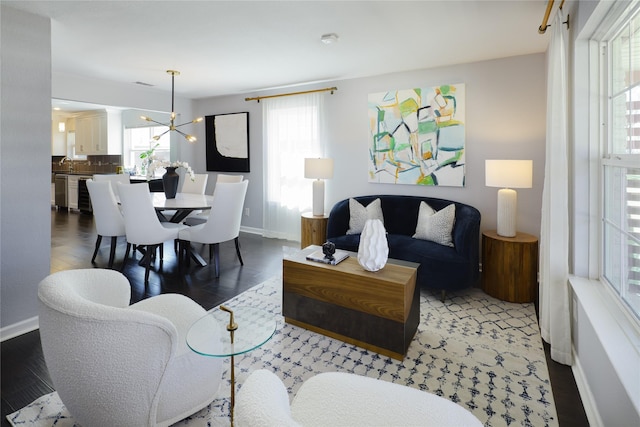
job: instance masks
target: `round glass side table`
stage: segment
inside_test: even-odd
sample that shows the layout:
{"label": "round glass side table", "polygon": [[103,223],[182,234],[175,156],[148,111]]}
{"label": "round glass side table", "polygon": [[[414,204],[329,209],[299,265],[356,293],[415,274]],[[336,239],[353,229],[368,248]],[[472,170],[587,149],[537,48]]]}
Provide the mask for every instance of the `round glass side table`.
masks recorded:
{"label": "round glass side table", "polygon": [[229,307],[221,306],[212,310],[193,324],[189,330],[186,337],[187,345],[195,352],[204,356],[215,357],[231,357],[231,394],[230,417],[232,427],[234,418],[235,392],[234,356],[243,354],[259,347],[268,341],[275,334],[276,320],[273,314],[261,309],[250,307]]}

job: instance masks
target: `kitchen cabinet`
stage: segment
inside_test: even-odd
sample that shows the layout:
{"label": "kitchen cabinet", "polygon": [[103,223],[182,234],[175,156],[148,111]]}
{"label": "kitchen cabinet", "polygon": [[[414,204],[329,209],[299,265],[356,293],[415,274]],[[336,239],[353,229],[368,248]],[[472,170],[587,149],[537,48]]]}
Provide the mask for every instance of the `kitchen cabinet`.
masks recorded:
{"label": "kitchen cabinet", "polygon": [[78,186],[79,176],[69,175],[67,182],[67,201],[69,209],[78,209]]}
{"label": "kitchen cabinet", "polygon": [[[80,155],[93,154],[94,150],[93,149],[95,143],[97,143],[98,135],[97,137],[98,129],[98,125],[94,123],[95,116],[76,117],[76,142],[75,153]],[[97,142],[94,143],[94,138]]]}
{"label": "kitchen cabinet", "polygon": [[75,136],[76,154],[85,155],[118,155],[122,154],[122,136],[123,132],[121,114],[119,111],[113,111],[106,110],[98,112],[94,112],[78,115],[75,119]]}
{"label": "kitchen cabinet", "polygon": [[71,117],[66,119],[66,131],[69,132],[75,132],[76,129],[75,124],[75,118]]}

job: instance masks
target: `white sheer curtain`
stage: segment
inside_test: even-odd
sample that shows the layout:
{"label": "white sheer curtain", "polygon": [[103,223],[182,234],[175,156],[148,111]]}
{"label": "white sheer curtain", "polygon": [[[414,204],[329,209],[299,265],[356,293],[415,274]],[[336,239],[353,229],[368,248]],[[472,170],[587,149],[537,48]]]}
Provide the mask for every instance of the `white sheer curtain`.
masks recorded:
{"label": "white sheer curtain", "polygon": [[542,206],[542,214],[540,244],[540,280],[539,297],[540,325],[542,338],[551,345],[551,358],[560,363],[570,365],[572,360],[569,285],[568,281],[569,268],[568,257],[569,242],[568,177],[568,70],[567,59],[568,51],[566,31],[562,23],[562,15],[559,10],[551,27],[552,33],[548,51],[547,90],[547,122],[545,172]]}
{"label": "white sheer curtain", "polygon": [[265,139],[264,172],[264,198],[265,202],[263,224],[265,237],[279,238],[300,241],[301,212],[312,210],[312,181],[304,178],[304,157],[323,157],[324,96],[321,92],[308,94],[265,99],[263,109],[263,122]]}

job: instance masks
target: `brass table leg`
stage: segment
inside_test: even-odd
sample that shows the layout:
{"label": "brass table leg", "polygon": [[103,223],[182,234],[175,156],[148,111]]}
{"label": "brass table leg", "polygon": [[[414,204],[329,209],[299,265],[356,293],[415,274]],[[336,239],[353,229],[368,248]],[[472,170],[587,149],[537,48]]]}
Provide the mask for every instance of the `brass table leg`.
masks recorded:
{"label": "brass table leg", "polygon": [[[234,356],[232,353],[231,358],[231,393],[230,414],[231,426],[233,427],[234,421],[235,390]],[[230,321],[227,329],[230,333],[230,339],[232,345],[234,342],[234,332],[238,329],[238,325],[234,322],[234,318],[233,311],[221,305],[220,309],[226,312],[230,313]]]}
{"label": "brass table leg", "polygon": [[230,414],[231,426],[233,427],[234,423],[234,417],[235,395],[235,385],[234,364],[234,357],[232,354],[231,359],[231,401]]}

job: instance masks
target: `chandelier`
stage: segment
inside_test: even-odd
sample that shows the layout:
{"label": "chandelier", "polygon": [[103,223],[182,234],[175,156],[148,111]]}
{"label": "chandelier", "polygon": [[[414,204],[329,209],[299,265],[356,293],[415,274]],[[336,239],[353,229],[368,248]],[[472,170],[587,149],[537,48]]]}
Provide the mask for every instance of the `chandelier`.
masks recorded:
{"label": "chandelier", "polygon": [[203,117],[199,117],[193,120],[177,125],[175,125],[176,114],[174,108],[174,79],[176,75],[180,75],[180,72],[175,70],[167,70],[166,72],[171,75],[172,82],[171,97],[171,112],[170,121],[168,124],[159,122],[149,117],[145,116],[139,116],[144,120],[155,123],[160,125],[170,127],[166,131],[159,135],[153,136],[153,140],[159,140],[162,136],[171,131],[175,131],[184,137],[188,142],[192,143],[196,142],[197,138],[193,135],[187,134],[178,129],[178,128],[187,124],[194,123],[198,123],[203,121]]}

